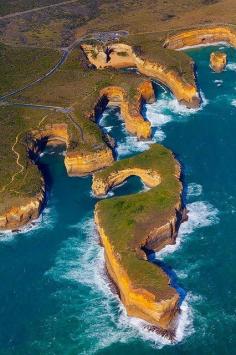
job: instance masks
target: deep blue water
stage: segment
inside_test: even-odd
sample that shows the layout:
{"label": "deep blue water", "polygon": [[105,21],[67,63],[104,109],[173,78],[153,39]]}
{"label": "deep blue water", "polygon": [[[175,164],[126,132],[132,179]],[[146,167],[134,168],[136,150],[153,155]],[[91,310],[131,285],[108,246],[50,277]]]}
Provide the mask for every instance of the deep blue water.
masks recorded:
{"label": "deep blue water", "polygon": [[[145,108],[146,117],[152,121],[154,134],[153,141],[157,141],[172,149],[183,166],[186,201],[189,212],[189,221],[181,226],[177,246],[169,247],[157,256],[176,273],[179,284],[186,293],[177,334],[177,343],[170,345],[167,340],[143,330],[139,321],[126,317],[124,310],[117,297],[111,291],[104,272],[103,251],[99,245],[93,222],[93,211],[96,200],[91,194],[91,177],[81,178],[68,178],[63,163],[63,155],[46,155],[41,159],[49,184],[48,204],[40,220],[30,229],[16,235],[5,234],[0,243],[0,273],[1,277],[0,300],[0,354],[139,354],[226,354],[234,354],[236,346],[236,284],[236,254],[236,218],[236,167],[235,163],[236,147],[236,50],[224,47],[229,57],[229,65],[222,74],[213,73],[209,67],[209,54],[215,47],[188,50],[197,63],[197,76],[203,99],[203,104],[200,110],[188,110],[178,104],[168,91],[157,86],[157,102]],[[140,142],[126,134],[117,109],[105,112],[100,122],[117,141],[119,158],[147,149],[151,142]],[[138,178],[130,178],[127,183],[113,191],[114,195],[138,192],[144,187]]]}

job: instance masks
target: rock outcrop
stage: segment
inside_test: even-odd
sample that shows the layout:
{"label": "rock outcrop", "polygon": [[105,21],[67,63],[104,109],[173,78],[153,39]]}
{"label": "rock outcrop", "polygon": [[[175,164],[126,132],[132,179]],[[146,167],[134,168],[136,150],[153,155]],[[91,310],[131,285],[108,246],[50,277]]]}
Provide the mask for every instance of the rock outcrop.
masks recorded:
{"label": "rock outcrop", "polygon": [[199,29],[192,29],[187,31],[181,32],[175,35],[169,36],[163,45],[167,48],[174,49],[181,49],[185,47],[200,45],[204,45],[221,42],[225,42],[229,44],[234,47],[236,47],[236,31],[228,26],[218,26],[216,27],[206,27]]}
{"label": "rock outcrop", "polygon": [[227,62],[227,57],[226,53],[217,51],[218,52],[212,52],[210,56],[210,65],[212,69],[216,72],[220,72],[223,71],[226,66]]}
{"label": "rock outcrop", "polygon": [[[108,273],[114,283],[117,287],[121,301],[125,306],[128,315],[131,316],[142,319],[158,328],[167,330],[171,327],[171,323],[175,317],[179,310],[179,295],[174,289],[170,290],[166,297],[158,300],[155,294],[143,288],[136,288],[133,284],[132,280],[126,271],[122,266],[120,262],[119,253],[116,252],[110,241],[110,239],[102,227],[98,212],[95,209],[95,220],[105,253],[105,260]],[[168,277],[163,272],[163,276],[166,280],[167,285],[169,282]]]}
{"label": "rock outcrop", "polygon": [[31,198],[25,198],[20,201],[19,199],[19,203],[15,206],[8,209],[0,215],[0,230],[16,230],[39,217],[43,203],[45,195],[45,191],[44,182],[42,178],[42,187],[41,192],[36,195],[35,197]]}
{"label": "rock outcrop", "polygon": [[100,95],[101,97],[105,96],[109,102],[119,106],[121,111],[121,117],[124,119],[126,130],[130,133],[136,136],[140,139],[148,139],[151,135],[151,126],[150,122],[145,120],[141,114],[142,107],[144,102],[149,103],[153,103],[155,100],[155,96],[152,84],[148,81],[144,81],[137,89],[137,91],[130,102],[127,93],[123,88],[116,86],[108,87],[101,90]]}
{"label": "rock outcrop", "polygon": [[[168,67],[158,63],[158,58],[154,61],[144,59],[135,52],[130,45],[122,43],[111,44],[109,59],[105,54],[103,47],[88,45],[83,45],[83,49],[91,63],[99,69],[102,69],[110,67],[116,68],[131,67],[136,67],[140,73],[152,78],[156,79],[167,86],[173,93],[179,101],[189,107],[198,107],[201,101],[195,84],[186,82],[179,74],[178,72]],[[97,55],[93,55],[94,51],[96,51]],[[120,53],[124,53],[121,57]]]}
{"label": "rock outcrop", "polygon": [[64,162],[67,172],[69,176],[83,176],[91,173],[95,171],[111,165],[114,160],[112,151],[105,143],[101,142],[101,146],[94,150],[88,149],[81,150],[83,149],[70,150],[70,136],[69,132],[68,125],[64,123],[61,124],[56,124],[46,125],[43,129],[32,131],[32,139],[33,149],[36,154],[40,153],[42,149],[46,146],[53,146],[64,145],[66,149],[66,153],[65,157]]}
{"label": "rock outcrop", "polygon": [[156,186],[160,183],[161,179],[159,174],[157,172],[150,170],[146,169],[134,168],[128,168],[126,169],[117,171],[110,174],[105,180],[100,178],[95,175],[93,177],[93,182],[92,187],[93,193],[97,196],[102,196],[106,195],[109,190],[110,189],[121,184],[128,178],[131,176],[139,176],[142,180],[146,186],[152,188]]}
{"label": "rock outcrop", "polygon": [[[179,293],[170,285],[170,281],[166,273],[159,267],[147,261],[147,253],[160,250],[166,245],[175,243],[178,230],[180,223],[186,219],[186,211],[183,207],[181,199],[182,186],[179,181],[180,175],[180,167],[168,150],[160,145],[153,145],[150,150],[137,156],[120,161],[100,172],[94,174],[92,187],[95,195],[100,196],[105,195],[109,189],[121,183],[130,176],[139,176],[145,184],[152,188],[148,191],[137,194],[114,198],[98,202],[95,208],[95,220],[104,250],[107,270],[116,287],[129,316],[141,318],[160,330],[171,331],[176,314],[179,310]],[[166,199],[164,205],[162,199]]]}
{"label": "rock outcrop", "polygon": [[112,164],[114,160],[113,156],[112,151],[108,146],[104,149],[90,152],[74,151],[68,151],[65,157],[64,161],[67,172],[69,176],[82,176],[90,174],[95,171],[99,170]]}
{"label": "rock outcrop", "polygon": [[[64,163],[69,176],[83,176],[105,167],[111,165],[114,159],[112,151],[105,142],[102,142],[101,146],[93,150],[90,149],[86,151],[79,150],[73,151],[70,150],[71,139],[68,124],[64,123],[56,124],[48,124],[43,127],[31,131],[26,135],[27,149],[32,160],[36,160],[38,156],[47,146],[56,147],[61,145],[65,147],[66,153]],[[27,195],[22,194],[17,197],[12,204],[12,207],[8,208],[1,213],[0,214],[0,230],[16,230],[39,217],[45,196],[45,186],[43,177],[39,177],[41,180],[41,189],[40,193],[36,193],[34,197],[27,197]],[[28,162],[27,165],[31,166],[32,162]]]}

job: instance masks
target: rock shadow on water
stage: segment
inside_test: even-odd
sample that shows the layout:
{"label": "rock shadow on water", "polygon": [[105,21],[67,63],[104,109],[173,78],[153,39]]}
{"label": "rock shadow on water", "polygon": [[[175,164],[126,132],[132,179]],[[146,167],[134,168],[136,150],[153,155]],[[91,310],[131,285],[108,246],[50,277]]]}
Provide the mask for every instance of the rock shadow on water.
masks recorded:
{"label": "rock shadow on water", "polygon": [[187,291],[183,288],[179,282],[177,275],[173,269],[168,264],[161,260],[156,258],[156,254],[154,251],[148,250],[144,250],[147,256],[148,262],[150,262],[154,264],[158,267],[162,269],[164,272],[169,278],[170,282],[170,286],[174,288],[178,294],[179,296],[179,312],[173,320],[168,330],[161,329],[156,326],[148,325],[146,327],[149,331],[154,332],[168,339],[172,343],[176,343],[177,341],[176,337],[176,333],[179,323],[179,315],[181,314],[181,310],[180,308],[187,296]]}

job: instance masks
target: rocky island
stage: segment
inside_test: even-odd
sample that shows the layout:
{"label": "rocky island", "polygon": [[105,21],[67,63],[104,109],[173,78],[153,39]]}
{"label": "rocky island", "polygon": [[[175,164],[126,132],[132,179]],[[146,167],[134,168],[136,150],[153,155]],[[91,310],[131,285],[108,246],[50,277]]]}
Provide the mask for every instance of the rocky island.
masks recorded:
{"label": "rocky island", "polygon": [[165,245],[175,243],[179,225],[185,217],[185,211],[181,202],[182,186],[180,179],[180,167],[169,150],[160,145],[155,144],[147,151],[134,157],[115,162],[112,166],[94,174],[93,181],[93,193],[99,196],[104,194],[111,188],[121,183],[130,176],[135,175],[140,176],[144,183],[149,186],[150,190],[136,194],[104,200],[97,203],[95,210],[95,219],[104,249],[107,269],[110,276],[116,285],[121,299],[126,308],[128,315],[138,317],[159,328],[169,330],[173,325],[172,321],[179,309],[179,296],[175,289],[169,284],[169,278],[162,269],[147,261],[148,252],[161,250]]}
{"label": "rocky island", "polygon": [[226,66],[227,62],[227,55],[225,53],[221,52],[217,51],[219,52],[212,52],[210,56],[210,65],[212,69],[216,72],[220,72],[224,70]]}

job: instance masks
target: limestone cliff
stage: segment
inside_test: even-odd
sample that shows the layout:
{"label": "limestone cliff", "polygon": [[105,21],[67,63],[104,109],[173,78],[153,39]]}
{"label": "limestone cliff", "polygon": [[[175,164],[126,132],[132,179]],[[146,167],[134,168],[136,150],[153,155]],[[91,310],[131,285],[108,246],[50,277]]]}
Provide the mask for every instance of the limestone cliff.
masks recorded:
{"label": "limestone cliff", "polygon": [[176,34],[168,37],[164,44],[165,47],[173,49],[181,49],[185,47],[191,46],[202,45],[220,42],[225,42],[229,44],[234,47],[236,47],[236,31],[228,26],[219,26],[215,27],[206,27],[199,29],[193,29]]}
{"label": "limestone cliff", "polygon": [[220,52],[212,52],[210,56],[210,65],[212,69],[216,72],[220,72],[223,71],[226,66],[227,62],[227,57],[226,53]]}
{"label": "limestone cliff", "polygon": [[97,170],[99,170],[112,164],[114,160],[111,148],[107,147],[104,149],[92,152],[72,151],[68,151],[65,157],[65,161],[64,161],[67,172],[69,176],[83,176],[91,173]]}
{"label": "limestone cliff", "polygon": [[133,176],[138,176],[141,178],[145,185],[151,188],[156,186],[160,183],[161,179],[158,173],[154,171],[145,169],[135,168],[126,168],[128,169],[121,170],[114,172],[107,177],[107,179],[101,179],[95,175],[93,177],[93,182],[92,187],[93,193],[97,196],[103,196],[107,194],[108,190],[114,187],[123,183],[128,177]]}
{"label": "limestone cliff", "polygon": [[[119,68],[126,67],[136,67],[140,73],[152,78],[156,79],[167,86],[173,93],[179,101],[189,107],[198,107],[200,103],[200,99],[196,85],[185,81],[179,74],[178,72],[168,67],[158,63],[158,57],[153,61],[141,58],[142,57],[135,53],[131,46],[123,43],[117,43],[110,46],[110,54],[109,58],[106,57],[103,47],[88,45],[83,45],[83,49],[88,57],[89,61],[99,69],[103,69],[109,67]],[[93,55],[94,51],[96,52],[96,56]],[[120,53],[123,53],[121,57]]]}
{"label": "limestone cliff", "polygon": [[[106,266],[109,274],[119,291],[119,295],[122,302],[125,306],[128,315],[142,319],[159,328],[165,329],[169,329],[172,321],[178,311],[179,298],[178,294],[174,291],[165,298],[157,300],[155,294],[143,288],[136,288],[132,285],[132,281],[127,273],[120,263],[119,260],[119,256],[115,251],[103,229],[100,222],[99,215],[95,209],[95,220],[101,240],[103,246],[104,246]],[[166,281],[168,284],[168,277],[166,276]]]}
{"label": "limestone cliff", "polygon": [[102,146],[95,150],[87,149],[83,149],[70,150],[70,142],[71,138],[67,124],[63,123],[61,124],[55,124],[47,125],[40,130],[36,130],[32,132],[32,143],[34,147],[34,151],[38,154],[45,146],[45,143],[47,146],[54,145],[52,146],[60,145],[64,145],[66,149],[66,153],[65,157],[64,162],[67,172],[69,176],[83,176],[110,165],[114,160],[112,151],[105,143],[100,145]]}
{"label": "limestone cliff", "polygon": [[[119,161],[103,171],[94,174],[92,188],[95,195],[102,196],[106,194],[109,189],[120,184],[130,176],[139,176],[151,189],[141,193],[102,201],[97,203],[95,210],[95,220],[104,250],[107,269],[110,276],[116,285],[121,299],[127,311],[128,315],[140,318],[160,329],[169,331],[172,327],[175,316],[179,309],[179,296],[176,290],[170,286],[170,280],[163,270],[146,261],[148,252],[153,251],[160,251],[164,246],[175,243],[180,223],[186,219],[186,211],[183,207],[181,199],[182,186],[179,180],[180,176],[180,167],[169,151],[159,145],[153,145],[150,150],[134,157]],[[163,198],[167,198],[166,203],[163,206]],[[168,207],[167,199],[170,203]]]}
{"label": "limestone cliff", "polygon": [[[83,176],[112,164],[113,160],[113,156],[112,151],[105,142],[102,142],[100,149],[77,150],[73,151],[70,150],[71,139],[68,124],[64,123],[56,124],[47,124],[43,127],[32,130],[26,134],[25,139],[27,143],[27,149],[32,160],[36,160],[38,156],[47,146],[51,146],[55,147],[61,145],[65,146],[66,154],[64,162],[69,176]],[[12,203],[12,207],[6,208],[0,215],[0,230],[16,230],[35,219],[38,218],[44,201],[45,193],[44,179],[41,177],[41,182],[39,186],[41,185],[41,191],[32,197],[28,197],[22,193],[19,197],[15,198]],[[27,166],[33,165],[28,161]],[[33,169],[37,169],[35,165]],[[41,175],[39,171],[39,179]]]}
{"label": "limestone cliff", "polygon": [[40,193],[35,196],[31,198],[24,198],[15,206],[10,208],[3,212],[0,216],[0,230],[16,230],[39,217],[44,199],[45,191],[44,182],[42,178],[42,188]]}
{"label": "limestone cliff", "polygon": [[155,94],[151,82],[145,80],[137,89],[137,91],[131,102],[129,101],[128,96],[126,91],[120,87],[116,87],[114,86],[105,88],[101,90],[100,95],[101,97],[104,96],[111,102],[119,106],[121,111],[121,115],[124,120],[127,131],[132,134],[137,136],[140,139],[148,139],[151,135],[151,125],[149,121],[145,121],[141,113],[143,102],[153,103],[155,99]]}

